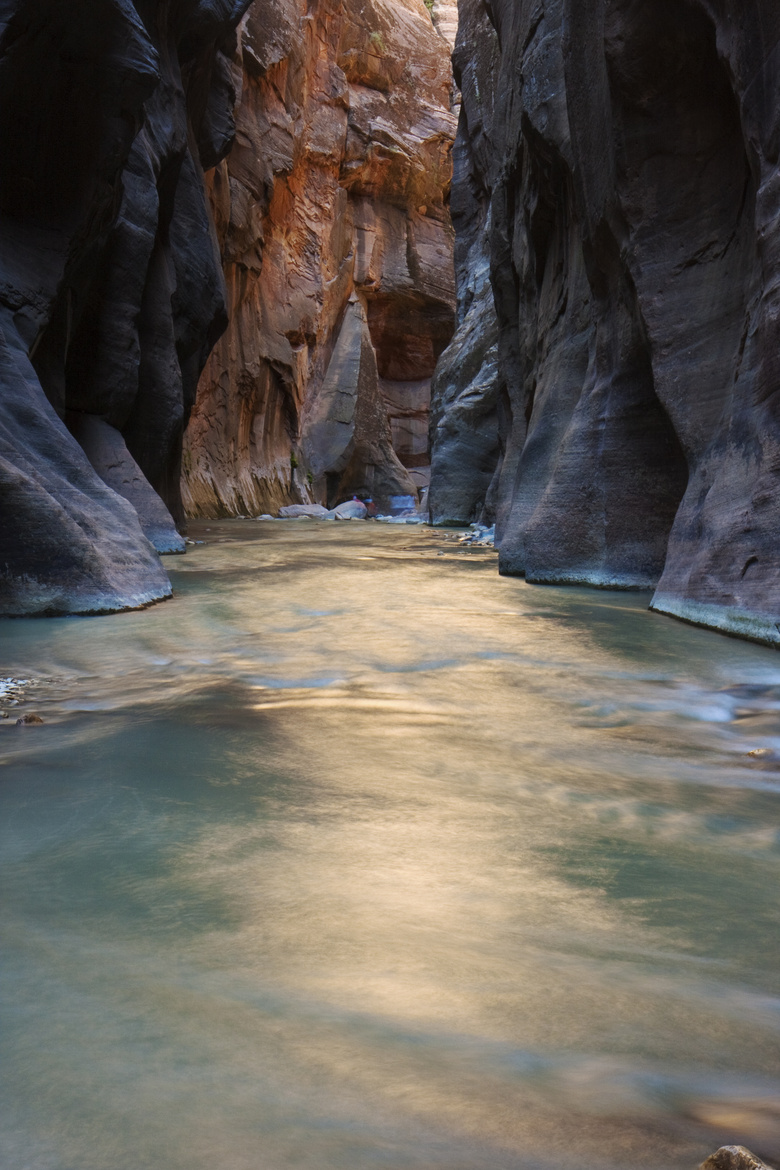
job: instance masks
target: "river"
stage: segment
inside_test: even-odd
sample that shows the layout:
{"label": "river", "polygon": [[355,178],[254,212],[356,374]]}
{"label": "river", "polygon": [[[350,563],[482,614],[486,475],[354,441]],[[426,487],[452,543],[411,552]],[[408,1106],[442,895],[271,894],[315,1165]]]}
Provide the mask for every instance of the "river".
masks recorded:
{"label": "river", "polygon": [[[168,559],[176,597],[144,612],[96,618],[4,621],[0,673],[29,681],[25,702],[0,723],[3,918],[2,1168],[26,1170],[691,1170],[721,1142],[742,1140],[767,1158],[780,1155],[780,658],[777,653],[650,614],[645,595],[536,587],[498,576],[493,551],[463,548],[448,533],[379,524],[233,521],[195,523],[187,557]],[[44,726],[16,727],[16,715],[39,713]]]}

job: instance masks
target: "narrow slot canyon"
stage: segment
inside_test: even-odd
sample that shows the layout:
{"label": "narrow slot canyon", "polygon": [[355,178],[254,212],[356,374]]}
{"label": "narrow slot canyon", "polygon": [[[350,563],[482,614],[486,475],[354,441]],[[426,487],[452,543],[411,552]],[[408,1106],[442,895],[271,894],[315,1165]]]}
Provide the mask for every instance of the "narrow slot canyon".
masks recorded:
{"label": "narrow slot canyon", "polygon": [[237,79],[236,145],[210,178],[209,188],[226,276],[231,321],[206,366],[184,445],[183,496],[190,517],[276,514],[281,506],[318,504],[331,508],[356,494],[387,512],[396,496],[422,504],[430,483],[428,428],[431,377],[455,327],[453,235],[448,208],[457,117],[450,61],[458,19],[454,3],[371,3],[267,4],[257,1],[241,24],[233,64]]}
{"label": "narrow slot canyon", "polygon": [[0,985],[0,1170],[772,1170],[780,1165],[780,6],[777,0],[52,0],[0,0]]}

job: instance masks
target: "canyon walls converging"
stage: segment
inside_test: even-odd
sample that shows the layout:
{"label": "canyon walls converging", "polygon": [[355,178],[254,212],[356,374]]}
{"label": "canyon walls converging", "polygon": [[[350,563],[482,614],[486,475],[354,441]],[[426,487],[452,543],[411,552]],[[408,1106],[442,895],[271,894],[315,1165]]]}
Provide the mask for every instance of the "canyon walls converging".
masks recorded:
{"label": "canyon walls converging", "polygon": [[455,300],[451,229],[447,205],[455,127],[449,42],[457,23],[454,5],[435,0],[431,10],[420,0],[255,0],[241,29],[235,63],[243,78],[235,147],[213,175],[210,186],[228,288],[232,321],[208,362],[185,441],[183,485],[190,515],[259,514],[293,503],[316,501],[331,506],[354,493],[372,496],[381,508],[395,495],[412,495],[427,483],[429,386],[437,360],[453,332]]}
{"label": "canyon walls converging", "polygon": [[756,0],[738,10],[720,0],[466,0],[422,0],[46,0],[0,0],[0,504],[0,614],[90,612],[137,607],[171,594],[158,553],[182,552],[184,516],[255,515],[290,503],[415,495],[431,478],[430,515],[435,523],[496,522],[501,571],[539,582],[653,589],[655,610],[780,645],[780,10],[773,0]]}
{"label": "canyon walls converging", "polygon": [[[502,572],[536,581],[655,589],[654,609],[726,631],[780,644],[780,10],[773,0],[738,7],[710,0],[532,0],[460,0],[461,24],[454,62],[464,101],[454,162],[453,216],[459,235],[459,328],[439,368],[434,389],[432,515],[438,521],[496,520]],[[483,289],[489,263],[496,314]]]}
{"label": "canyon walls converging", "polygon": [[204,185],[203,169],[215,166],[232,144],[234,30],[250,0],[72,0],[0,0],[0,353],[2,392],[0,399],[0,613],[92,612],[137,607],[171,594],[158,553],[185,549],[175,523],[183,518],[179,485],[181,438],[205,358],[227,322],[223,278]]}

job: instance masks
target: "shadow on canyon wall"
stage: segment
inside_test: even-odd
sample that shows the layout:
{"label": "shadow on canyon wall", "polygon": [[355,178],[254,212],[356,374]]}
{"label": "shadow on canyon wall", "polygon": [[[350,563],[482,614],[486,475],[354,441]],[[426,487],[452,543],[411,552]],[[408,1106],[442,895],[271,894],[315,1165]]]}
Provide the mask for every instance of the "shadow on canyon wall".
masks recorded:
{"label": "shadow on canyon wall", "polygon": [[232,145],[234,92],[228,59],[236,48],[234,31],[250,0],[135,0],[2,0],[0,10],[0,270],[0,356],[3,390],[0,406],[0,613],[97,612],[136,607],[169,596],[170,586],[157,553],[185,550],[175,524],[183,519],[179,481],[181,441],[203,363],[227,321],[223,277],[204,187],[203,167],[214,167]]}
{"label": "shadow on canyon wall", "polygon": [[653,609],[729,632],[780,645],[778,552],[780,452],[780,9],[770,0],[736,11],[717,0],[661,0],[649,8],[636,0],[462,0],[455,68],[464,98],[455,155],[453,216],[458,234],[459,325],[433,383],[431,517],[438,522],[496,521],[501,571],[534,581],[655,589]]}

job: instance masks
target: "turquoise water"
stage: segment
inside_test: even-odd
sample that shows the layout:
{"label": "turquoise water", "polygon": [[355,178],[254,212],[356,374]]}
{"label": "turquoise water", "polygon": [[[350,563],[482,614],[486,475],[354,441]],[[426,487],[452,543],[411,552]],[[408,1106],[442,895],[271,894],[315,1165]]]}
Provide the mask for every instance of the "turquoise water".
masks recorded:
{"label": "turquoise water", "polygon": [[[722,1142],[742,1141],[771,1159],[780,1153],[780,762],[780,656],[648,613],[645,596],[535,587],[497,576],[493,552],[461,548],[443,533],[399,527],[293,522],[197,524],[188,557],[169,560],[176,598],[144,612],[102,618],[4,621],[0,675],[27,679],[26,701],[0,723],[3,920],[2,1170],[474,1170],[693,1167]],[[39,713],[44,726],[15,727],[23,711]]]}

